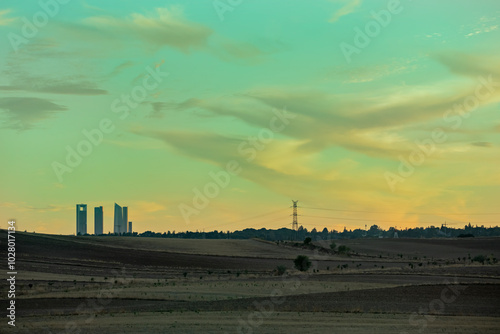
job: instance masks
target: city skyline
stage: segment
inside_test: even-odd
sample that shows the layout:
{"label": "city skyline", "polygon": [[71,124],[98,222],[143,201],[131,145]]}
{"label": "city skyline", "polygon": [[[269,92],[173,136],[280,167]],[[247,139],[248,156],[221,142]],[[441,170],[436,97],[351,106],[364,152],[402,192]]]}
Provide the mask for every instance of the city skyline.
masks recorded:
{"label": "city skyline", "polygon": [[[115,203],[114,204],[113,231],[108,230],[107,233],[104,232],[104,211],[103,206],[94,207],[94,235],[99,235],[103,234],[112,233],[120,235],[126,233],[133,233],[132,225],[132,221],[128,221],[128,207],[122,207]],[[91,219],[87,214],[87,204],[76,204],[76,235],[92,234],[87,230],[87,219]]]}
{"label": "city skyline", "polygon": [[448,224],[498,225],[497,199],[500,194],[500,120],[500,6],[497,0],[471,1],[363,1],[359,0],[277,1],[255,0],[224,8],[214,6],[212,1],[119,2],[71,1],[50,8],[38,2],[2,1],[0,7],[0,91],[0,155],[6,159],[1,168],[0,220],[15,219],[20,230],[59,234],[75,234],[75,203],[86,203],[89,208],[103,206],[103,233],[114,232],[114,203],[126,203],[132,210],[135,231],[228,230],[291,227],[291,199],[299,199],[299,226],[341,230],[369,225],[408,227]]}

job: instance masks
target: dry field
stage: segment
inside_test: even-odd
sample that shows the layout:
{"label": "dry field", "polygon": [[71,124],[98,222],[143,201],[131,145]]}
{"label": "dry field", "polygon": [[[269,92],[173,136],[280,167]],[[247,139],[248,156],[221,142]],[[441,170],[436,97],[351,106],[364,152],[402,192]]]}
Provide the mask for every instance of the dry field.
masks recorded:
{"label": "dry field", "polygon": [[[469,261],[469,256],[500,254],[500,238],[451,239],[376,239],[336,240],[337,245],[344,244],[352,249],[353,255],[330,254],[284,244],[254,240],[201,240],[116,237],[79,237],[16,233],[17,277],[17,315],[15,332],[22,333],[352,333],[498,333],[500,329],[500,266],[496,264],[481,264]],[[308,255],[313,261],[313,267],[305,274],[293,268],[293,260],[298,254]],[[280,264],[288,268],[285,276],[277,276],[275,270]],[[6,233],[1,229],[0,240],[6,240]]]}

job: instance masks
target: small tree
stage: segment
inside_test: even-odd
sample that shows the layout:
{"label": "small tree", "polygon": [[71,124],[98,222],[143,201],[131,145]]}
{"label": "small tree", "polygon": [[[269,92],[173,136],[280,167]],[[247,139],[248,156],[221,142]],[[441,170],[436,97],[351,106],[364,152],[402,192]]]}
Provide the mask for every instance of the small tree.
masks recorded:
{"label": "small tree", "polygon": [[294,264],[295,268],[301,271],[307,271],[310,267],[311,266],[311,262],[308,257],[303,255],[299,255],[294,261]]}
{"label": "small tree", "polygon": [[347,254],[350,250],[349,247],[345,246],[346,245],[342,245],[338,247],[338,251],[339,253],[343,253]]}
{"label": "small tree", "polygon": [[336,246],[336,244],[337,243],[333,242],[330,244],[330,248],[333,250],[335,250]]}
{"label": "small tree", "polygon": [[275,270],[277,275],[281,276],[285,274],[287,269],[286,266],[280,265],[278,265]]}
{"label": "small tree", "polygon": [[479,255],[475,256],[472,260],[473,262],[476,261],[474,262],[479,262],[483,264],[485,263],[486,259],[487,258],[483,255]]}
{"label": "small tree", "polygon": [[304,245],[309,245],[311,243],[312,239],[310,237],[306,237],[304,240]]}

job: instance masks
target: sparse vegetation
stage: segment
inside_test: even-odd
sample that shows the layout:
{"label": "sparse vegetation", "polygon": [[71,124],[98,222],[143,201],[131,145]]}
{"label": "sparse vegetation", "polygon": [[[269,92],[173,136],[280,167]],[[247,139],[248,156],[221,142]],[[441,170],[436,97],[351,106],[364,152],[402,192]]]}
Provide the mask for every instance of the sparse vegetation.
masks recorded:
{"label": "sparse vegetation", "polygon": [[308,257],[309,256],[302,255],[298,255],[294,261],[294,264],[295,268],[301,271],[306,271],[310,268],[311,264],[311,262]]}
{"label": "sparse vegetation", "polygon": [[275,270],[275,273],[280,276],[285,274],[287,270],[287,267],[283,265],[278,265]]}
{"label": "sparse vegetation", "polygon": [[[84,316],[81,313],[62,317],[52,313],[55,306],[73,312],[81,299],[97,291],[97,282],[111,291],[110,297],[123,298],[131,306],[129,310],[98,304],[103,309],[95,314],[103,324],[112,320],[116,324],[130,316],[141,326],[152,315],[167,315],[174,312],[172,325],[185,328],[186,333],[197,332],[186,323],[181,323],[182,319],[205,321],[209,327],[216,317],[244,316],[243,320],[255,310],[252,298],[272,295],[273,290],[283,292],[283,296],[276,296],[278,300],[286,296],[286,304],[274,304],[273,323],[277,329],[284,317],[314,322],[325,321],[334,309],[336,319],[340,320],[350,312],[359,312],[365,321],[371,316],[401,321],[407,321],[410,312],[418,312],[418,305],[412,305],[413,300],[433,301],[440,298],[441,287],[435,275],[455,276],[461,283],[464,278],[474,275],[475,282],[467,280],[467,293],[475,299],[469,303],[468,298],[457,298],[454,306],[445,304],[447,314],[454,317],[451,322],[443,318],[447,325],[461,320],[461,314],[456,312],[456,308],[475,314],[481,313],[481,325],[496,315],[493,303],[483,303],[497,297],[498,289],[497,284],[488,284],[496,269],[486,265],[495,263],[498,246],[487,238],[438,240],[396,240],[368,238],[360,241],[344,239],[336,242],[356,249],[360,255],[351,250],[348,257],[335,256],[328,250],[331,240],[321,246],[299,242],[297,247],[293,247],[295,241],[269,245],[255,240],[210,240],[211,245],[205,240],[177,240],[181,250],[192,249],[192,253],[178,251],[186,262],[185,267],[176,260],[171,262],[171,257],[162,257],[154,263],[158,250],[172,247],[167,251],[173,254],[172,239],[147,240],[156,245],[148,257],[143,255],[146,248],[140,239],[111,238],[98,246],[116,243],[117,247],[109,247],[110,259],[86,259],[95,262],[100,266],[104,263],[110,268],[123,259],[128,270],[125,274],[94,270],[95,266],[72,266],[79,261],[60,251],[54,257],[70,264],[73,271],[59,272],[63,265],[42,253],[43,263],[30,262],[34,275],[29,281],[21,282],[19,291],[25,299],[46,298],[44,305],[26,304],[27,311],[34,310],[39,314],[25,319],[29,326],[46,316],[62,328],[65,322]],[[319,263],[321,270],[317,269],[311,257],[317,250],[325,252]],[[299,253],[303,258],[297,262],[308,267],[300,273],[292,265]],[[26,248],[25,258],[35,255],[40,244]],[[142,255],[139,259],[134,252],[120,253],[124,247],[141,250]],[[94,244],[89,243],[81,250],[95,255]],[[209,331],[218,332],[227,329],[222,321],[217,328],[211,326]],[[331,298],[334,293],[341,293],[343,300]],[[129,332],[140,332],[131,322]],[[220,306],[215,302],[226,300],[232,303]],[[398,300],[403,293],[407,297],[404,303]],[[127,283],[124,277],[138,277]],[[151,331],[160,332],[152,323]],[[331,249],[339,253],[337,244]],[[445,297],[453,296],[448,289]],[[473,254],[468,262],[467,252]],[[87,239],[79,239],[78,246]],[[60,240],[72,238],[57,236]],[[335,275],[342,279],[329,279]],[[350,317],[350,324],[357,319]],[[431,325],[437,329],[437,321]],[[261,330],[253,327],[254,333]],[[112,287],[112,281],[119,283]],[[421,320],[426,316],[418,314]]]}
{"label": "sparse vegetation", "polygon": [[350,248],[345,245],[342,245],[338,247],[338,253],[341,254],[348,254],[350,250]]}
{"label": "sparse vegetation", "polygon": [[478,255],[476,256],[471,260],[474,262],[481,262],[479,263],[484,264],[486,260],[486,256],[482,255]]}

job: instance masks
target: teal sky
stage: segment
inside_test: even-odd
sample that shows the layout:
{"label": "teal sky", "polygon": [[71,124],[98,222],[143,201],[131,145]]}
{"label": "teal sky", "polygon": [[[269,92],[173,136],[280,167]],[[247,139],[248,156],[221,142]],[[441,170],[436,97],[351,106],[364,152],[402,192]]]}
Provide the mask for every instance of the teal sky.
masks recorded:
{"label": "teal sky", "polygon": [[[19,230],[66,234],[75,233],[75,204],[86,203],[89,207],[88,232],[93,233],[93,206],[104,206],[104,232],[113,230],[113,202],[129,207],[129,217],[136,231],[234,230],[247,227],[290,228],[291,199],[300,200],[299,224],[309,228],[344,229],[376,225],[405,227],[469,223],[498,225],[500,142],[500,1],[430,1],[326,0],[304,1],[265,0],[133,1],[59,1],[25,2],[6,0],[0,4],[0,182],[0,221],[16,218]],[[238,163],[239,173],[229,176],[229,184],[215,184],[211,174],[222,175],[231,161]],[[67,162],[68,150],[91,150],[71,167]],[[213,198],[195,200],[197,189],[205,196]],[[96,134],[93,145],[83,131]],[[373,14],[386,18],[381,26]],[[317,211],[309,208],[328,208],[332,211]],[[101,121],[109,131],[102,132]]]}

